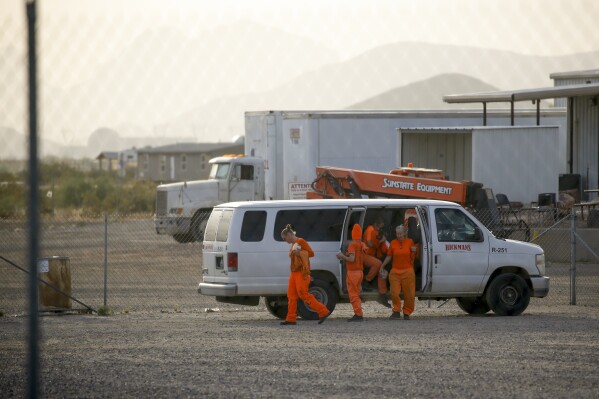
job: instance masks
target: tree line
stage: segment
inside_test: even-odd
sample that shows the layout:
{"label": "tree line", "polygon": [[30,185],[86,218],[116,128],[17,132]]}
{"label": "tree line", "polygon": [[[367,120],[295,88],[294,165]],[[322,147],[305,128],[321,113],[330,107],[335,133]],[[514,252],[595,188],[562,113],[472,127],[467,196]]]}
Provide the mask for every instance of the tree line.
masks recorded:
{"label": "tree line", "polygon": [[[100,215],[104,212],[115,213],[149,213],[154,211],[156,183],[136,180],[130,170],[123,178],[113,171],[96,170],[84,171],[64,161],[50,161],[40,163],[40,187],[39,191],[40,211],[44,214],[53,214],[57,211],[79,211],[88,216]],[[0,165],[0,217],[5,218],[20,215],[24,215],[27,209],[27,172],[12,172]]]}

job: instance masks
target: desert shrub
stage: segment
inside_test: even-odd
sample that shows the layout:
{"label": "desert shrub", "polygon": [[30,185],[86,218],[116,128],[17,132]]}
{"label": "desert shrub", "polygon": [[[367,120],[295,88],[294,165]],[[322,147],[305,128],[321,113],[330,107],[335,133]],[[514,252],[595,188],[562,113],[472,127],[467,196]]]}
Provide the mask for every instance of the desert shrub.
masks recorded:
{"label": "desert shrub", "polygon": [[70,177],[62,184],[58,185],[56,191],[58,206],[66,208],[80,208],[83,206],[85,195],[93,190],[92,184],[81,177]]}
{"label": "desert shrub", "polygon": [[4,218],[12,216],[20,212],[24,211],[26,204],[26,190],[24,185],[14,181],[2,181],[0,184],[0,217]]}
{"label": "desert shrub", "polygon": [[122,191],[121,200],[119,206],[119,212],[124,213],[146,213],[154,211],[155,203],[155,195],[156,185],[151,182],[134,181],[124,190]]}
{"label": "desert shrub", "polygon": [[[40,210],[44,213],[50,213],[58,210],[79,211],[86,215],[98,215],[104,212],[135,213],[148,213],[154,211],[156,183],[134,180],[134,172],[127,173],[125,177],[119,177],[116,173],[99,170],[83,171],[71,165],[65,161],[51,160],[40,165]],[[27,192],[26,187],[27,175],[24,171],[13,173],[0,165],[0,217],[8,217],[25,211],[27,204]]]}

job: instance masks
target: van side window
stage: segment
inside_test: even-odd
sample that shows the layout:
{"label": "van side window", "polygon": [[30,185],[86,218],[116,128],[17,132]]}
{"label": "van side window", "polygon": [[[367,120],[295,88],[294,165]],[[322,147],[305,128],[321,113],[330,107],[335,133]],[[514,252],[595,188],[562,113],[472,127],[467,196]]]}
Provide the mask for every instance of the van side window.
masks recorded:
{"label": "van side window", "polygon": [[465,213],[458,209],[451,208],[447,209],[442,209],[440,208],[435,210],[437,233],[438,242],[479,242],[483,240],[477,236],[477,226]]}
{"label": "van side window", "polygon": [[321,242],[334,241],[339,242],[341,239],[343,222],[346,214],[346,209],[303,209],[297,210],[282,210],[278,212],[275,219],[274,234],[275,241],[282,241],[280,234],[287,224],[291,224],[298,236],[309,242]]}
{"label": "van side window", "polygon": [[266,221],[267,213],[264,211],[247,211],[244,215],[241,230],[240,237],[242,241],[247,242],[257,242],[262,241],[264,236]]}

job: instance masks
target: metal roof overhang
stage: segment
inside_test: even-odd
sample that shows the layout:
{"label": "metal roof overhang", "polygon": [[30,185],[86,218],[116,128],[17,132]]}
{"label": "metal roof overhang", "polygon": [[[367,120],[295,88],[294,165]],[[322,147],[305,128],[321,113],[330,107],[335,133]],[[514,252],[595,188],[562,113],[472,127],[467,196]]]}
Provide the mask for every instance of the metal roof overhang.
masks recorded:
{"label": "metal roof overhang", "polygon": [[593,83],[589,84],[569,85],[563,86],[503,91],[487,92],[467,94],[456,94],[443,96],[443,100],[448,103],[474,103],[481,102],[483,105],[483,125],[486,125],[486,104],[494,102],[509,102],[511,105],[511,123],[514,124],[514,102],[531,100],[537,104],[537,125],[540,125],[540,100],[544,99],[553,98],[587,96],[599,95],[599,83]]}
{"label": "metal roof overhang", "polygon": [[599,78],[599,69],[594,69],[590,70],[572,71],[551,73],[550,76],[551,79],[586,79],[591,78],[589,79]]}

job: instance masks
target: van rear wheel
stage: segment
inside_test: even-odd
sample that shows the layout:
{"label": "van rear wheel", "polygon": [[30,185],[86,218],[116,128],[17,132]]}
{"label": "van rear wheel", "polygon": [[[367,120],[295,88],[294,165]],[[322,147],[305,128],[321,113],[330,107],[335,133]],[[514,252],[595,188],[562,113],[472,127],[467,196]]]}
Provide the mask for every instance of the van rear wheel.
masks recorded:
{"label": "van rear wheel", "polygon": [[[316,277],[314,279],[311,283],[308,290],[318,301],[322,303],[328,308],[331,313],[334,310],[338,300],[338,296],[332,285],[327,282]],[[302,301],[298,299],[298,315],[305,320],[318,320],[319,318],[317,313],[310,308]]]}
{"label": "van rear wheel", "polygon": [[279,319],[285,319],[288,311],[287,298],[285,297],[265,297],[265,301],[266,307],[270,314],[274,316]]}
{"label": "van rear wheel", "polygon": [[465,312],[469,314],[473,314],[478,315],[486,314],[490,309],[490,308],[486,301],[484,297],[461,297],[455,299],[459,307]]}
{"label": "van rear wheel", "polygon": [[490,307],[496,314],[504,316],[515,316],[521,314],[528,306],[530,299],[530,290],[525,280],[521,277],[513,273],[504,273],[495,277],[488,287],[486,295],[486,300]]}

